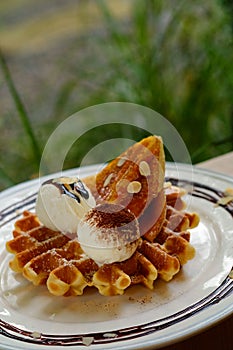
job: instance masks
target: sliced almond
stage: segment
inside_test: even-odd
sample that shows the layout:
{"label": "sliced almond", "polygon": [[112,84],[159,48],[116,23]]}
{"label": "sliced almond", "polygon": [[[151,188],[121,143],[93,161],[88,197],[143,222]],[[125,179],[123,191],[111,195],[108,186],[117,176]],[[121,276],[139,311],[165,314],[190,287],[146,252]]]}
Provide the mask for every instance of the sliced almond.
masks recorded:
{"label": "sliced almond", "polygon": [[226,205],[233,201],[233,196],[225,196],[227,197],[223,197],[218,200],[216,204],[219,205]]}
{"label": "sliced almond", "polygon": [[164,189],[171,188],[172,187],[172,183],[170,182],[164,182],[164,188],[163,186]]}
{"label": "sliced almond", "polygon": [[93,343],[94,339],[94,337],[89,336],[91,337],[85,336],[83,337],[82,338],[82,343],[87,346],[89,346]]}
{"label": "sliced almond", "polygon": [[127,158],[119,158],[118,163],[117,161],[117,166],[120,167],[125,163],[126,159]]}
{"label": "sliced almond", "polygon": [[141,183],[137,181],[133,181],[129,183],[127,187],[127,192],[130,193],[136,193],[140,192],[140,191],[142,187]]}
{"label": "sliced almond", "polygon": [[39,339],[41,337],[41,333],[37,332],[38,331],[33,331],[31,334],[31,336],[35,339]]}
{"label": "sliced almond", "polygon": [[104,187],[108,186],[114,174],[112,173],[110,173],[105,180],[103,186]]}
{"label": "sliced almond", "polygon": [[139,165],[139,171],[141,175],[146,177],[150,175],[151,173],[149,165],[146,161],[141,161]]}

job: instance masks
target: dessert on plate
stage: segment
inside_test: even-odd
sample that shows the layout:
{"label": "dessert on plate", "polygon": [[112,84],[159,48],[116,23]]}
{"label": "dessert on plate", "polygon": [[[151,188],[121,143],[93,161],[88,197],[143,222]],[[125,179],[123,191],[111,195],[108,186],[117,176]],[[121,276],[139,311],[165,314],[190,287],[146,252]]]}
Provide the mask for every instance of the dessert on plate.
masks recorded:
{"label": "dessert on plate", "polygon": [[184,190],[164,181],[165,161],[162,139],[156,136],[150,136],[129,147],[126,151],[109,163],[98,173],[82,179],[63,177],[47,181],[40,186],[36,202],[35,213],[26,211],[14,224],[13,238],[6,243],[6,249],[14,255],[9,264],[13,271],[20,273],[35,285],[45,284],[51,294],[61,296],[82,295],[86,287],[96,287],[99,293],[106,296],[122,294],[132,285],[141,284],[152,290],[158,277],[168,282],[180,271],[181,267],[195,256],[195,249],[190,243],[190,229],[198,225],[199,219],[198,214],[185,211]]}

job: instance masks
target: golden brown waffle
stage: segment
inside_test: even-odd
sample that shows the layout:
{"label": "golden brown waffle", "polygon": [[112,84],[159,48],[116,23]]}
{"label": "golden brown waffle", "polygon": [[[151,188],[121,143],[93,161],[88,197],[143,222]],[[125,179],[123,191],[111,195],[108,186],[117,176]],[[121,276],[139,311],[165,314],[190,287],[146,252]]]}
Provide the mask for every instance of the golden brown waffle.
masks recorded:
{"label": "golden brown waffle", "polygon": [[[88,286],[97,288],[100,294],[108,296],[110,295],[123,294],[126,288],[132,285],[141,284],[153,290],[155,280],[159,277],[166,281],[171,280],[174,275],[178,273],[182,265],[194,257],[195,251],[189,241],[190,233],[186,230],[198,223],[198,215],[180,211],[179,215],[183,217],[180,226],[174,231],[169,228],[169,219],[172,215],[168,215],[156,237],[155,242],[150,242],[142,237],[138,248],[131,258],[125,261],[118,263],[107,264],[100,267],[92,260],[85,255],[76,239],[73,239],[38,224],[35,214],[28,212],[24,212],[22,217],[15,222],[14,238],[7,242],[6,246],[8,251],[14,254],[14,258],[10,262],[10,266],[15,272],[20,272],[30,281],[35,285],[46,284],[49,291],[55,295],[82,295],[84,290]],[[178,211],[170,206],[168,207],[176,213]],[[185,221],[185,232],[183,225]],[[189,220],[191,216],[193,220]]]}

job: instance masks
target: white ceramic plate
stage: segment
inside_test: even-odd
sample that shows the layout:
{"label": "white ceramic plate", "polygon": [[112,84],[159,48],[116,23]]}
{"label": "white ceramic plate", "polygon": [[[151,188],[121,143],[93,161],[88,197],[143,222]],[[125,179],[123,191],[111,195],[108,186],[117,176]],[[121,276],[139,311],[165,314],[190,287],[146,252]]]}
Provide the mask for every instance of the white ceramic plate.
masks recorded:
{"label": "white ceramic plate", "polygon": [[[198,169],[194,169],[190,166],[180,164],[176,165],[167,163],[166,177],[190,191],[186,198],[189,211],[196,211],[201,219],[199,226],[192,230],[191,243],[196,247],[196,255],[170,283],[156,281],[154,291],[150,291],[141,286],[135,286],[127,290],[123,296],[103,297],[95,290],[85,290],[84,295],[79,297],[55,297],[49,294],[45,286],[35,287],[18,274],[13,273],[8,266],[11,255],[5,251],[5,242],[10,239],[14,220],[26,209],[33,210],[39,181],[35,180],[20,184],[0,193],[0,342],[0,349],[63,349],[68,347],[72,349],[91,349],[141,349],[158,348],[178,341],[203,330],[230,315],[233,310],[233,281],[229,276],[233,262],[233,202],[222,206],[216,205],[226,188],[233,187],[233,179],[219,174]],[[99,165],[66,171],[66,175],[76,175],[83,177],[97,171]]]}

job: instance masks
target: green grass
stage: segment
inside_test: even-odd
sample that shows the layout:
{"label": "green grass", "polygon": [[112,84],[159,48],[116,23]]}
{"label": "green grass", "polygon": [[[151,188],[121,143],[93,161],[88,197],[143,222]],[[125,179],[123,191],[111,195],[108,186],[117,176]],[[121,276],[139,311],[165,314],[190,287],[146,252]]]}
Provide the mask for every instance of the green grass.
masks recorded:
{"label": "green grass", "polygon": [[12,98],[15,105],[15,108],[18,114],[22,124],[24,131],[25,135],[29,140],[34,157],[34,162],[38,168],[38,165],[39,167],[41,157],[41,153],[39,145],[34,133],[33,128],[30,122],[30,119],[27,112],[25,107],[15,85],[13,80],[9,69],[4,56],[0,49],[0,65],[7,85]]}

